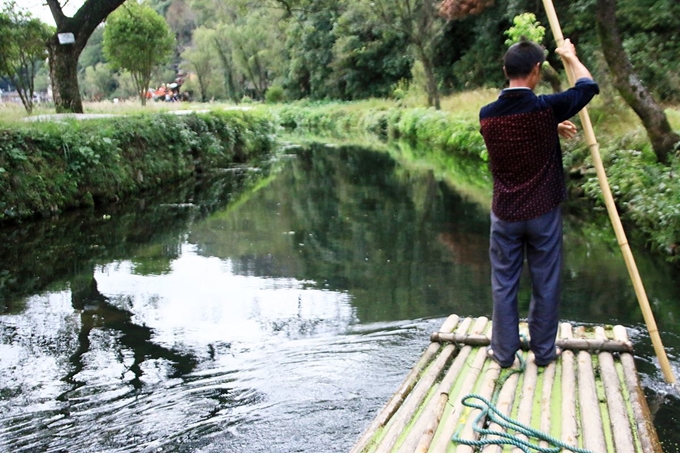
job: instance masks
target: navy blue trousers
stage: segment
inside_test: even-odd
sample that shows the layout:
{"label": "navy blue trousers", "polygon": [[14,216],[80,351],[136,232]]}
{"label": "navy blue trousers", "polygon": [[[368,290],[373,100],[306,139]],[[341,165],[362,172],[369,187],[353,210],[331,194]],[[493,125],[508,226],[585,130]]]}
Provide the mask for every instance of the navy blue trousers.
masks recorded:
{"label": "navy blue trousers", "polygon": [[494,358],[503,366],[511,366],[515,354],[520,348],[518,298],[521,274],[526,256],[532,284],[532,294],[528,316],[528,322],[530,338],[530,349],[534,352],[536,364],[543,365],[549,363],[555,358],[555,343],[559,320],[559,305],[561,290],[562,246],[562,221],[561,208],[559,207],[537,218],[526,221],[508,222],[499,219],[491,212],[490,257],[492,272],[492,284],[493,306],[491,347],[494,353]]}

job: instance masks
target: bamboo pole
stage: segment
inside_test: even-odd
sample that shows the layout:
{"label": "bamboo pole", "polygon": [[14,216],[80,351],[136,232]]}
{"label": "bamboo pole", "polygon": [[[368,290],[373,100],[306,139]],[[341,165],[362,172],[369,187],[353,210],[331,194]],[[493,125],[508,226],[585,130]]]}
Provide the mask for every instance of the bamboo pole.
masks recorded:
{"label": "bamboo pole", "polygon": [[[633,344],[629,341],[622,341],[606,339],[582,338],[560,338],[556,340],[556,345],[565,350],[579,351],[578,350],[618,352],[633,352]],[[441,343],[446,342],[451,342],[459,345],[482,346],[486,346],[490,344],[490,339],[487,335],[473,334],[447,333],[436,332],[431,335],[432,341]],[[522,343],[522,349],[528,350],[528,343]]]}
{"label": "bamboo pole", "polygon": [[[500,414],[510,417],[510,415],[518,389],[517,390],[520,373],[513,373],[505,382],[498,396],[498,400],[496,404],[496,408]],[[503,447],[495,444],[484,446],[482,453],[502,453]],[[488,430],[501,432],[505,429],[495,422],[490,424]]]}
{"label": "bamboo pole", "polygon": [[[561,375],[562,395],[562,402],[561,411],[562,417],[561,438],[564,443],[571,445],[578,446],[578,441],[577,418],[575,397],[576,393],[574,362],[574,352],[567,350],[563,350],[561,357],[561,361],[562,371]],[[562,323],[561,328],[561,337],[565,339],[572,339],[572,326],[568,323]]]}
{"label": "bamboo pole", "polygon": [[404,447],[404,451],[420,453],[427,453],[434,438],[437,429],[443,416],[449,400],[451,390],[456,380],[460,377],[462,368],[467,361],[470,354],[473,350],[471,346],[464,346],[457,356],[439,387],[439,394],[433,400],[434,404],[427,416],[422,416],[426,424],[418,434],[421,436],[417,439],[417,445],[413,448],[409,450]]}
{"label": "bamboo pole", "polygon": [[[552,423],[556,423],[551,418],[551,403],[552,389],[555,381],[556,367],[556,362],[552,362],[544,369],[542,393],[540,403],[541,416],[540,429],[543,433],[550,433]],[[547,441],[543,440],[540,443],[541,447],[546,448],[550,446]]]}
{"label": "bamboo pole", "polygon": [[485,349],[479,349],[476,354],[468,365],[464,380],[459,390],[452,407],[448,411],[448,417],[440,424],[435,433],[435,436],[430,447],[429,451],[434,452],[446,452],[451,442],[451,438],[454,434],[457,426],[464,415],[465,411],[461,401],[461,395],[465,395],[472,392],[475,384],[482,369],[484,362],[487,358]]}
{"label": "bamboo pole", "polygon": [[[621,387],[613,356],[609,353],[605,352],[601,352],[598,356],[600,365],[600,376],[602,380],[605,392],[608,409],[610,425],[613,437],[614,446],[616,453],[635,453],[636,451],[628,412],[621,391]],[[605,338],[606,335],[603,327],[600,326],[596,328],[596,335],[601,338]]]}
{"label": "bamboo pole", "polygon": [[[527,426],[531,426],[532,418],[534,400],[534,396],[536,392],[537,382],[537,375],[538,371],[533,352],[528,352],[526,359],[526,367],[524,374],[517,414],[517,421],[521,424]],[[516,437],[524,441],[528,441],[528,437],[521,433],[517,433]],[[512,449],[512,453],[521,453],[522,449],[516,447]]]}
{"label": "bamboo pole", "polygon": [[450,344],[443,348],[432,364],[419,380],[407,399],[401,406],[399,410],[388,427],[386,435],[377,448],[375,453],[386,453],[392,451],[406,427],[413,419],[414,416],[427,397],[429,391],[432,386],[445,367],[446,364],[454,353],[456,349],[456,345]]}
{"label": "bamboo pole", "polygon": [[[643,453],[662,453],[662,448],[652,422],[652,418],[642,389],[639,384],[637,371],[635,365],[633,355],[626,353],[620,354],[620,361],[623,367],[623,377],[625,384],[625,388],[629,396],[630,403],[634,416],[636,428],[638,433],[637,440],[641,444]],[[615,338],[626,341],[628,338],[625,327],[618,325],[613,328]]]}
{"label": "bamboo pole", "polygon": [[597,453],[607,453],[607,448],[603,429],[601,413],[592,362],[591,355],[584,351],[580,351],[578,355],[578,386],[581,426],[583,435],[584,447],[587,449]]}
{"label": "bamboo pole", "polygon": [[[596,171],[607,210],[628,270],[648,330],[665,379],[669,384],[674,384],[676,380],[660,338],[659,332],[634,259],[619,217],[609,185],[599,151],[599,146],[596,139],[587,109],[583,108],[579,114]],[[564,41],[561,29],[552,0],[543,0],[544,7],[557,45],[561,46]],[[572,86],[575,82],[572,68],[565,62],[568,78]]]}

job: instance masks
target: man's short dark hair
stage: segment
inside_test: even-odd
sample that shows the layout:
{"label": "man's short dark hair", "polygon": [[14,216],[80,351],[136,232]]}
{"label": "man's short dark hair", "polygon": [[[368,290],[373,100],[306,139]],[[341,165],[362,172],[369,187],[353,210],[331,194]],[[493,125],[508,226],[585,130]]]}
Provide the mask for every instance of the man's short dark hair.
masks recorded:
{"label": "man's short dark hair", "polygon": [[504,61],[505,72],[509,80],[528,76],[536,65],[538,63],[542,64],[545,60],[545,55],[544,48],[536,43],[522,38],[521,41],[512,45],[505,54]]}

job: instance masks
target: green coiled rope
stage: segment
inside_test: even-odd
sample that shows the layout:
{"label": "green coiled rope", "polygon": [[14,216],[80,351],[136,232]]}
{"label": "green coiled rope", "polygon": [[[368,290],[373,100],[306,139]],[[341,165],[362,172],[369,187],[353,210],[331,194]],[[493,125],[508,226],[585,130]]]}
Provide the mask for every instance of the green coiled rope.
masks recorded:
{"label": "green coiled rope", "polygon": [[[564,450],[576,453],[593,453],[592,451],[569,445],[547,434],[514,420],[499,412],[494,404],[478,394],[468,394],[462,398],[461,403],[465,406],[481,410],[473,423],[473,429],[478,435],[478,441],[459,438],[463,425],[457,431],[452,438],[452,442],[473,447],[483,447],[488,445],[511,446],[517,447],[525,453],[558,453]],[[492,400],[496,401],[501,388],[505,382],[512,374],[524,371],[526,362],[518,352],[517,356],[520,361],[520,368],[513,369],[498,381]],[[508,432],[513,431],[524,435],[529,439],[537,439],[553,446],[543,447],[518,437]],[[489,423],[495,423],[508,431],[497,431],[484,428],[482,424],[485,417]]]}

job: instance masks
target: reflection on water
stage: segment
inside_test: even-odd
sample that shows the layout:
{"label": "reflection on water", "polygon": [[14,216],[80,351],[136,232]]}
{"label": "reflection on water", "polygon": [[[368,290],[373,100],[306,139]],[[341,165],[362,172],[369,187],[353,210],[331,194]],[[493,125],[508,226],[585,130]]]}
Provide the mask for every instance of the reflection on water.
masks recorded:
{"label": "reflection on water", "polygon": [[[0,450],[24,451],[345,452],[405,377],[446,315],[453,313],[472,316],[491,315],[488,281],[488,215],[486,207],[459,194],[428,170],[410,168],[385,154],[356,149],[313,146],[256,171],[229,172],[198,185],[188,184],[160,195],[82,215],[6,228],[0,246],[0,416]],[[638,362],[661,436],[667,446],[678,444],[679,405],[663,384],[623,264],[608,240],[598,239],[598,230],[571,221],[568,225],[563,318],[579,322],[628,324],[639,354]],[[678,272],[644,255],[639,262],[672,363],[678,364]],[[523,310],[528,302],[528,284],[522,285]]]}

